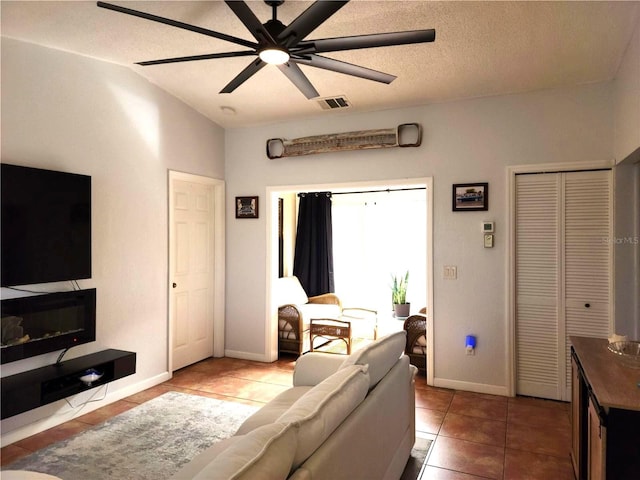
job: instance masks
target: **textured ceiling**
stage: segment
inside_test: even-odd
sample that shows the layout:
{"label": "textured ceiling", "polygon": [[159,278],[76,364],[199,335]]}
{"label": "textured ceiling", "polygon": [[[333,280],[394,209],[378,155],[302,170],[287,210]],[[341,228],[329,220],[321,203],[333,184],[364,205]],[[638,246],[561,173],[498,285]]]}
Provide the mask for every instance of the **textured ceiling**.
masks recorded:
{"label": "textured ceiling", "polygon": [[[308,39],[432,28],[436,29],[436,41],[432,43],[330,53],[326,56],[396,75],[397,79],[388,85],[310,67],[300,66],[322,97],[345,95],[352,104],[351,111],[370,111],[476,97],[522,92],[605,81],[613,78],[640,14],[640,2],[493,2],[379,1],[352,0],[307,37]],[[170,57],[241,50],[238,46],[227,42],[100,8],[94,2],[74,1],[2,1],[0,5],[2,35],[127,66],[224,127],[235,127],[335,114],[321,109],[316,100],[307,100],[276,67],[267,66],[231,94],[218,94],[220,90],[255,57],[231,58],[142,67],[133,62]],[[112,1],[116,4],[170,18],[249,40],[254,38],[222,1]],[[278,9],[278,18],[287,25],[312,3],[305,1],[288,1]],[[261,1],[247,1],[262,23],[271,18],[271,9]],[[220,107],[231,107],[237,114],[227,116]]]}

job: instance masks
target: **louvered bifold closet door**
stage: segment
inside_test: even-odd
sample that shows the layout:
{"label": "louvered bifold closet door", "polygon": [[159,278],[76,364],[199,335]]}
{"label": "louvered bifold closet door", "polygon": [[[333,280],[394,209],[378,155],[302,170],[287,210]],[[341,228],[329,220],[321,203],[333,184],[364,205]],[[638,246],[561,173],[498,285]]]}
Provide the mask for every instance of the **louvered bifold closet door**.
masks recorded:
{"label": "louvered bifold closet door", "polygon": [[611,329],[612,265],[612,174],[610,170],[516,175],[516,310],[515,314],[516,348],[516,393],[559,400],[570,400],[571,387],[570,336],[584,336],[606,338]]}
{"label": "louvered bifold closet door", "polygon": [[516,176],[516,364],[518,394],[558,399],[560,394],[559,375],[558,315],[559,267],[562,261],[559,237],[560,199],[560,176],[556,174],[525,174]]}
{"label": "louvered bifold closet door", "polygon": [[607,338],[610,329],[612,284],[612,249],[610,240],[612,229],[612,174],[610,170],[603,171],[575,172],[564,173],[564,252],[565,332],[564,338],[565,346],[564,366],[567,389],[564,400],[570,399],[571,372],[569,335]]}

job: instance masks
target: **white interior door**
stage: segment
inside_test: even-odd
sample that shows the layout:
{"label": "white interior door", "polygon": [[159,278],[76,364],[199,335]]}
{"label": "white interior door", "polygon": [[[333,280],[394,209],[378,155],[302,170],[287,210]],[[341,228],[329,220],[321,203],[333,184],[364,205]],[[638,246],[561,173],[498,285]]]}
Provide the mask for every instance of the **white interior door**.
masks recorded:
{"label": "white interior door", "polygon": [[171,178],[170,269],[170,320],[172,348],[172,367],[174,371],[213,355],[214,335],[214,185],[194,182],[176,178]]}
{"label": "white interior door", "polygon": [[571,374],[569,337],[574,335],[606,338],[611,329],[612,253],[609,240],[612,230],[611,189],[611,170],[517,175],[516,180],[516,296],[516,393],[560,400],[570,400]]}

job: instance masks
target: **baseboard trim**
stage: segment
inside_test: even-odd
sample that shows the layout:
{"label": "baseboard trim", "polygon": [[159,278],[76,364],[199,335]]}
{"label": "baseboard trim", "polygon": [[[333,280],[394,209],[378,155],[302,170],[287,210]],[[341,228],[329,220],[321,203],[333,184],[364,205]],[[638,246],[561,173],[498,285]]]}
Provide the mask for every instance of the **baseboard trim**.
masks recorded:
{"label": "baseboard trim", "polygon": [[266,354],[258,354],[249,352],[230,350],[225,350],[225,357],[262,362],[265,363],[271,363],[271,361]]}
{"label": "baseboard trim", "polygon": [[[2,434],[0,441],[0,446],[3,447],[51,428],[107,405],[162,383],[170,379],[172,375],[167,371],[153,377],[110,392],[108,388],[109,384],[103,386],[97,389],[81,393],[68,400],[73,404],[79,405],[73,409],[63,400],[52,403],[7,419],[3,420],[3,428],[15,418],[24,417],[25,421],[39,409],[41,418]],[[107,393],[104,399],[83,403],[89,401],[94,397],[102,395],[105,390]]]}
{"label": "baseboard trim", "polygon": [[437,387],[446,388],[464,391],[503,396],[509,396],[508,389],[506,386],[493,385],[476,383],[440,378],[434,378],[434,386]]}

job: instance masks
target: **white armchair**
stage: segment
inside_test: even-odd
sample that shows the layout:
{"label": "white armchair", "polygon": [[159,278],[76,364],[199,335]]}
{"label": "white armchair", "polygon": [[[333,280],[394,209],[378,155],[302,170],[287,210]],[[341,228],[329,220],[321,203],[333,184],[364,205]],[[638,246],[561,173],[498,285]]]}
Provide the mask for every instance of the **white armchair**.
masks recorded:
{"label": "white armchair", "polygon": [[339,319],[342,313],[342,306],[338,297],[332,293],[308,297],[296,276],[278,278],[276,285],[276,297],[278,305],[278,346],[279,352],[301,354],[310,350],[309,326],[311,318],[318,318]]}

